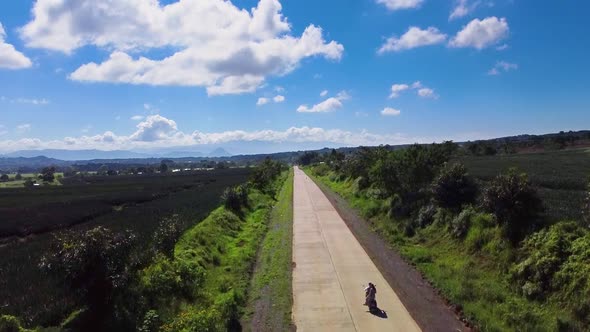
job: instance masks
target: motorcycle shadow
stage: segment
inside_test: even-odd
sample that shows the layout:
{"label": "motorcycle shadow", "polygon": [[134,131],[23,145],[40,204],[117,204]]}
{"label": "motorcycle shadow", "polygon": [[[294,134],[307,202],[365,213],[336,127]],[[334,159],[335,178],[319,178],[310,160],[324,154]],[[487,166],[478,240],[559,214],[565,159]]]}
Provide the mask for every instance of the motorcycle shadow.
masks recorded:
{"label": "motorcycle shadow", "polygon": [[368,311],[373,315],[379,317],[383,319],[387,319],[388,317],[387,312],[379,308],[373,308]]}

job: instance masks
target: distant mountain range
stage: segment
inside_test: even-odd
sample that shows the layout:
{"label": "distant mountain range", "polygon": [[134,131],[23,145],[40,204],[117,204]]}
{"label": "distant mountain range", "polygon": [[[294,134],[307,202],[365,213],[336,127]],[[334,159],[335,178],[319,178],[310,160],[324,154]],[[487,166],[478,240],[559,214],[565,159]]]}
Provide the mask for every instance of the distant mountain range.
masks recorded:
{"label": "distant mountain range", "polygon": [[189,158],[220,157],[228,157],[232,155],[223,148],[217,148],[209,153],[205,153],[196,151],[168,151],[138,152],[122,150],[105,151],[101,150],[70,150],[56,149],[34,150],[24,150],[8,153],[4,155],[0,155],[0,158],[32,158],[41,156],[54,159],[58,159],[64,161],[77,161],[103,159],[135,159],[158,158]]}

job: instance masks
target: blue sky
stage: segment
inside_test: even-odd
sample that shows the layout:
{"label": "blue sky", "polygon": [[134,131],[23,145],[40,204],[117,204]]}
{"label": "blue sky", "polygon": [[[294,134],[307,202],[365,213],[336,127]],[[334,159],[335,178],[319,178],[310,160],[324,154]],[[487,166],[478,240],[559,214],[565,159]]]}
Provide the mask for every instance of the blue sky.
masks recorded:
{"label": "blue sky", "polygon": [[14,150],[54,148],[77,149],[149,149],[198,145],[205,152],[216,146],[231,146],[234,153],[265,152],[312,147],[479,139],[516,134],[589,129],[590,43],[587,19],[590,3],[583,1],[449,0],[356,0],[352,1],[273,0],[224,2],[220,0],[183,1],[125,0],[114,2],[90,0],[1,1],[0,7],[0,153]]}

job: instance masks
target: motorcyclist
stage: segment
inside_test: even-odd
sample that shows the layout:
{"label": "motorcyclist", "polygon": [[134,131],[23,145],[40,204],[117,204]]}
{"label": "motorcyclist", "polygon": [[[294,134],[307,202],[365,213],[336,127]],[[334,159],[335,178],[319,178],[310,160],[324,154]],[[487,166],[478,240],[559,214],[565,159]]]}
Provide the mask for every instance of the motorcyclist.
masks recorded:
{"label": "motorcyclist", "polygon": [[370,307],[373,306],[376,302],[376,288],[374,284],[370,282],[369,281],[369,285],[365,288],[365,295],[366,299],[364,305],[366,305]]}

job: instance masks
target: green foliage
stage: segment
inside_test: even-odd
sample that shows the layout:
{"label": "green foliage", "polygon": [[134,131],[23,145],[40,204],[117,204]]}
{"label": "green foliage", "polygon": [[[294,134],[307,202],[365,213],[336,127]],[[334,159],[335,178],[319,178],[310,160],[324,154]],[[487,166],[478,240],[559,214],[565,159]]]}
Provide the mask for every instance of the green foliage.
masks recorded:
{"label": "green foliage", "polygon": [[484,208],[495,216],[499,225],[503,226],[507,236],[511,241],[516,242],[521,239],[532,227],[538,214],[542,209],[542,204],[535,190],[530,183],[526,174],[517,174],[516,169],[511,169],[508,173],[497,176],[484,191],[482,204]]}
{"label": "green foliage", "polygon": [[221,197],[222,202],[226,208],[236,213],[240,213],[242,207],[246,207],[248,204],[248,188],[244,185],[239,185],[239,186],[227,188],[224,191]]}
{"label": "green foliage", "polygon": [[420,209],[417,217],[416,222],[419,226],[423,228],[433,223],[434,221],[434,217],[436,213],[436,208],[433,204],[429,204],[429,205],[424,206]]}
{"label": "green foliage", "polygon": [[138,332],[158,332],[162,323],[161,319],[159,315],[156,310],[151,310],[147,311],[141,324],[138,329]]}
{"label": "green foliage", "polygon": [[478,214],[472,206],[466,208],[458,215],[451,221],[450,227],[451,235],[456,238],[464,238],[469,230],[471,223],[472,218]]}
{"label": "green foliage", "polygon": [[42,259],[40,266],[42,270],[61,279],[71,292],[75,292],[83,298],[89,307],[90,312],[96,316],[87,323],[91,324],[104,318],[115,294],[126,287],[130,278],[129,265],[129,256],[135,236],[127,232],[115,233],[104,227],[100,226],[81,233],[67,232],[56,236],[53,246]]}
{"label": "green foliage", "polygon": [[477,194],[477,187],[475,183],[467,173],[464,165],[457,163],[453,163],[442,168],[441,170],[434,180],[431,186],[433,197],[437,204],[442,207],[456,210],[461,208],[465,204],[469,204],[474,202]]}
{"label": "green foliage", "polygon": [[53,182],[55,178],[56,167],[46,167],[42,169],[40,177],[45,182]]}
{"label": "green foliage", "polygon": [[200,309],[192,307],[189,307],[178,316],[170,323],[163,325],[161,329],[164,332],[217,332],[226,330],[226,323],[219,311],[215,308]]}
{"label": "green foliage", "polygon": [[0,331],[5,332],[26,332],[31,331],[25,329],[21,327],[21,323],[20,322],[16,317],[7,315],[1,315],[0,318]]}
{"label": "green foliage", "polygon": [[161,253],[169,257],[173,257],[174,251],[174,247],[178,239],[183,231],[183,226],[178,215],[172,215],[174,216],[163,218],[158,227],[154,233],[152,237],[152,242],[154,249],[156,253]]}
{"label": "green foliage", "polygon": [[587,187],[587,190],[582,208],[582,211],[586,225],[590,226],[590,181]]}
{"label": "green foliage", "polygon": [[204,278],[205,271],[196,263],[192,261],[171,259],[162,255],[158,255],[152,264],[147,267],[140,272],[140,287],[147,297],[157,303],[161,300],[175,297],[182,298],[191,299],[201,285]]}
{"label": "green foliage", "polygon": [[535,233],[528,237],[523,243],[520,254],[522,259],[519,263],[515,265],[511,271],[512,278],[519,285],[521,293],[530,298],[541,299],[551,291],[561,286],[553,284],[553,277],[561,268],[563,264],[572,254],[572,245],[574,241],[584,235],[583,231],[575,222],[562,222]]}
{"label": "green foliage", "polygon": [[268,192],[271,196],[275,196],[274,195],[272,184],[279,176],[285,169],[286,166],[281,162],[275,161],[267,157],[263,162],[257,165],[251,176],[250,181],[256,189]]}
{"label": "green foliage", "polygon": [[9,181],[9,176],[6,174],[2,174],[0,177],[0,182],[5,182]]}
{"label": "green foliage", "polygon": [[298,158],[297,163],[298,164],[302,166],[306,166],[315,163],[319,162],[320,158],[320,156],[318,152],[312,151],[310,152],[306,152]]}

